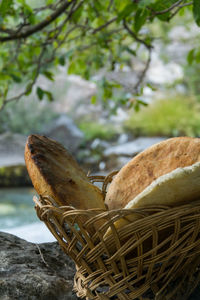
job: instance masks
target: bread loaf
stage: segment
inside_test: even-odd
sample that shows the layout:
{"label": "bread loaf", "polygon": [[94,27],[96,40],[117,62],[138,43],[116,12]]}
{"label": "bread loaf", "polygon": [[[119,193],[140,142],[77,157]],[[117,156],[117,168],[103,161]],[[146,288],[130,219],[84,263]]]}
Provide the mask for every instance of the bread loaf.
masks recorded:
{"label": "bread loaf", "polygon": [[[44,136],[34,135],[29,135],[25,148],[25,160],[28,172],[34,187],[38,194],[43,196],[46,195],[51,196],[59,206],[72,206],[77,209],[87,209],[96,208],[105,209],[102,192],[99,188],[90,183],[89,179],[84,172],[73,158],[64,147],[57,142]],[[98,226],[101,225],[99,221]]]}
{"label": "bread loaf", "polygon": [[184,137],[178,137],[176,138],[171,138],[150,147],[136,156],[127,164],[122,168],[113,180],[108,190],[105,201],[109,209],[116,209],[123,208],[133,199],[155,180],[165,174],[169,173],[177,168],[189,166],[200,161],[200,138]]}

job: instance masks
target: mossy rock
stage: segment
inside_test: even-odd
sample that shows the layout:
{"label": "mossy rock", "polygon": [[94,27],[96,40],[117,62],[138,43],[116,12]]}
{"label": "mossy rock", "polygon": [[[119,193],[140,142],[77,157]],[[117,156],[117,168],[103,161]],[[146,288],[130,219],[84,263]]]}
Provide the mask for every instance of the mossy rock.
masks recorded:
{"label": "mossy rock", "polygon": [[31,186],[32,184],[29,177],[26,167],[23,165],[15,165],[17,166],[0,167],[0,187],[18,187]]}

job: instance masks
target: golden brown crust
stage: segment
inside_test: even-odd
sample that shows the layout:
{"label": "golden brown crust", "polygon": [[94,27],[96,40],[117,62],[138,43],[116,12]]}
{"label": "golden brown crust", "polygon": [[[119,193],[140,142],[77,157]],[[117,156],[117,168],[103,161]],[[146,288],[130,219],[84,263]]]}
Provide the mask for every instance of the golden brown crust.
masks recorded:
{"label": "golden brown crust", "polygon": [[189,166],[199,161],[200,161],[200,138],[182,137],[178,137],[176,138],[172,138],[152,146],[133,158],[130,162],[123,167],[113,180],[108,190],[105,201],[109,208],[110,209],[124,208],[128,202],[134,198],[156,179],[161,176],[170,172],[179,167],[184,167]]}
{"label": "golden brown crust", "polygon": [[30,135],[28,138],[25,149],[25,160],[28,172],[34,186],[39,195],[48,195],[55,199],[58,205],[67,205],[72,206],[78,209],[100,208],[105,209],[105,206],[103,200],[103,196],[100,190],[89,182],[89,180],[77,163],[64,147],[57,142],[44,136],[34,135]]}

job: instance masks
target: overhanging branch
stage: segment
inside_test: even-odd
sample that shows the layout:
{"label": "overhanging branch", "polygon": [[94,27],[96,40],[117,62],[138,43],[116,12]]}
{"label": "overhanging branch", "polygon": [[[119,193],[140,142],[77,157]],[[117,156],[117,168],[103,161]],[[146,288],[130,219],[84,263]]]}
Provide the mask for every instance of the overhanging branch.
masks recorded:
{"label": "overhanging branch", "polygon": [[138,37],[135,32],[132,31],[129,27],[125,19],[123,21],[123,25],[124,27],[130,35],[131,36],[139,43],[144,45],[147,49],[152,49],[153,47],[152,45],[148,43],[144,40]]}
{"label": "overhanging branch", "polygon": [[18,30],[8,36],[0,36],[0,42],[4,42],[11,41],[15,40],[20,39],[26,38],[35,33],[42,30],[43,29],[51,23],[58,17],[63,13],[64,13],[66,9],[77,1],[78,0],[73,0],[71,1],[66,1],[55,11],[50,15],[44,19],[44,20],[37,24],[33,26],[28,27],[27,29],[22,32],[19,32]]}

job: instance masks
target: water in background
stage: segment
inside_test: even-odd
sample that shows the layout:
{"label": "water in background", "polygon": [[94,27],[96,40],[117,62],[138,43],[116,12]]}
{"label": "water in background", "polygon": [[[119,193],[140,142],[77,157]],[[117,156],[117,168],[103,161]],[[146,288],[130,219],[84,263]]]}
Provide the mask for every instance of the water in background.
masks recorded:
{"label": "water in background", "polygon": [[53,236],[42,222],[38,218],[34,208],[34,204],[32,199],[35,192],[32,188],[17,188],[9,189],[5,188],[0,190],[0,231],[2,231],[10,233],[20,237],[28,241],[36,243],[51,242],[55,240]]}

